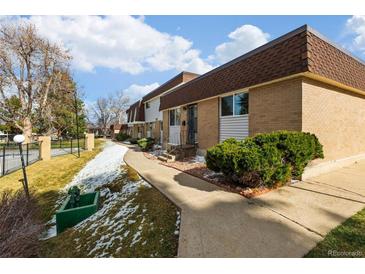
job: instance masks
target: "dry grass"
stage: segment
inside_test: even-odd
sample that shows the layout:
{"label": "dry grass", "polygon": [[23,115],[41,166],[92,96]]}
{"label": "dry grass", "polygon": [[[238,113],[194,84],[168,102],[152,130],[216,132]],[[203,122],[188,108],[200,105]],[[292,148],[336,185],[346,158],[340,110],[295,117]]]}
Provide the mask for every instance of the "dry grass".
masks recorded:
{"label": "dry grass", "polygon": [[[74,155],[67,155],[55,157],[48,161],[39,161],[27,167],[27,171],[29,186],[35,195],[38,203],[42,210],[42,218],[44,221],[48,221],[54,212],[54,205],[57,200],[59,194],[59,190],[72,180],[72,179],[85,165],[89,161],[95,157],[102,149],[104,141],[96,138],[95,143],[95,149],[92,151],[88,151],[82,152],[80,158],[78,158]],[[7,190],[15,191],[21,189],[23,185],[19,181],[22,177],[22,171],[20,170],[0,178],[0,194]]]}
{"label": "dry grass", "polygon": [[39,221],[39,209],[32,194],[28,200],[23,191],[18,191],[14,193],[7,191],[3,191],[0,196],[0,257],[35,257],[39,255],[39,249],[40,243],[38,239],[39,235],[44,228],[43,224]]}

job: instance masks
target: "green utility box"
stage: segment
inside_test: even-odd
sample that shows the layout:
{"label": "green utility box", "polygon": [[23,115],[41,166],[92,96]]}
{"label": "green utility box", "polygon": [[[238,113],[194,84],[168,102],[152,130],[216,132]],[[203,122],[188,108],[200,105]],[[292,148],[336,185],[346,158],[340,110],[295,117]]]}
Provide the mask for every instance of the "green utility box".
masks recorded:
{"label": "green utility box", "polygon": [[66,229],[72,227],[87,218],[93,214],[98,210],[99,196],[99,192],[91,192],[93,193],[81,194],[80,196],[79,207],[70,208],[70,196],[67,197],[65,201],[62,205],[60,209],[56,213],[56,224],[57,234],[61,233]]}

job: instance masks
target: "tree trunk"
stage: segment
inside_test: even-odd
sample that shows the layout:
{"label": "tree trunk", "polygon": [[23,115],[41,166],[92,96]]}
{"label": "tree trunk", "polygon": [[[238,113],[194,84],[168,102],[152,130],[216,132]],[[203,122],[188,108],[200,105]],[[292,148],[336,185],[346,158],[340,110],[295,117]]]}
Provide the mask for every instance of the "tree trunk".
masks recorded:
{"label": "tree trunk", "polygon": [[24,144],[25,143],[27,143],[31,142],[32,138],[32,122],[31,122],[29,117],[26,117],[23,121],[23,134],[25,138]]}

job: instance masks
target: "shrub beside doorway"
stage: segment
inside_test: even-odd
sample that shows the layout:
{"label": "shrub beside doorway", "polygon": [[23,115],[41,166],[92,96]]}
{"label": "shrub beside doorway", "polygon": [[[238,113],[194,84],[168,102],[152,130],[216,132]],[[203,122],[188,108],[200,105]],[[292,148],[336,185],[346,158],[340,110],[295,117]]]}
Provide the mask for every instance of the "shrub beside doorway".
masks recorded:
{"label": "shrub beside doorway", "polygon": [[301,132],[287,131],[279,131],[267,134],[259,134],[241,141],[231,138],[211,148],[207,152],[206,159],[207,167],[216,172],[221,172],[231,180],[244,186],[254,188],[263,186],[271,188],[285,184],[292,178],[300,178],[305,168],[309,162],[315,159],[324,157],[323,153],[323,149],[317,137],[313,134]]}

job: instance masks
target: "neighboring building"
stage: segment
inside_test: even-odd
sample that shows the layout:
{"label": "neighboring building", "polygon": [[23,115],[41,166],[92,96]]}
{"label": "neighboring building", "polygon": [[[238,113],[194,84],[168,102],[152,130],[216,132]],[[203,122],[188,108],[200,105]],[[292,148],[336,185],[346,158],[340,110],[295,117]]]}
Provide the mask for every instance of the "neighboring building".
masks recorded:
{"label": "neighboring building", "polygon": [[145,136],[144,129],[144,119],[145,121],[144,114],[144,108],[141,102],[141,99],[130,106],[128,110],[126,111],[127,115],[127,127],[128,125],[127,133],[133,138],[141,138]]}
{"label": "neighboring building", "polygon": [[161,143],[163,135],[163,125],[162,121],[163,119],[162,112],[159,110],[160,106],[160,97],[170,92],[177,87],[197,77],[199,75],[186,71],[180,73],[168,81],[146,95],[139,101],[131,105],[127,111],[128,117],[128,134],[134,138],[151,137],[155,139],[159,143]]}
{"label": "neighboring building", "polygon": [[103,132],[102,128],[99,127],[91,124],[88,124],[87,127],[87,132],[90,133],[94,133],[95,137],[101,137],[103,136]]}
{"label": "neighboring building", "polygon": [[115,139],[116,135],[120,133],[121,132],[123,132],[127,134],[128,126],[127,124],[112,124],[110,127],[111,138],[114,139]]}
{"label": "neighboring building", "polygon": [[195,144],[200,153],[205,153],[206,149],[230,137],[241,139],[260,133],[265,133],[277,130],[291,130],[315,133],[324,147],[325,161],[347,158],[365,157],[365,64],[329,41],[313,29],[305,25],[289,33],[235,59],[177,88],[161,97],[160,111],[163,111],[164,146],[180,144]]}

